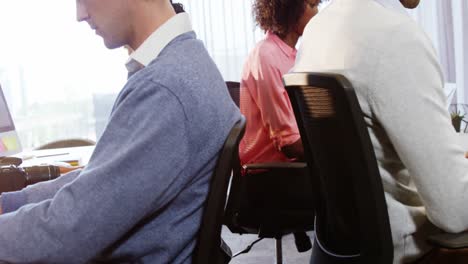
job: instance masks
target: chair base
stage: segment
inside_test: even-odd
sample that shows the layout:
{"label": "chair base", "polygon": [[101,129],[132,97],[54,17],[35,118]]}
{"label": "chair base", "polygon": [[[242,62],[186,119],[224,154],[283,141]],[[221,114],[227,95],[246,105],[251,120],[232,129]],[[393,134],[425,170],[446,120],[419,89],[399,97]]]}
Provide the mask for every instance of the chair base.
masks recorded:
{"label": "chair base", "polygon": [[322,263],[333,264],[360,264],[361,262],[360,263],[361,258],[359,257],[344,257],[334,256],[324,251],[319,245],[319,244],[315,238],[314,240],[314,245],[313,243],[312,253],[311,257],[310,264],[318,264]]}

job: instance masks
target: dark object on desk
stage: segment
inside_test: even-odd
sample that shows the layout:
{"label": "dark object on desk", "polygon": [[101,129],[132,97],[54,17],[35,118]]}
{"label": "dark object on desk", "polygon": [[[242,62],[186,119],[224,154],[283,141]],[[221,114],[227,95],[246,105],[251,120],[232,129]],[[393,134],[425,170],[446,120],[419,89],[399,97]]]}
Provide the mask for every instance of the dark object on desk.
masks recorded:
{"label": "dark object on desk", "polygon": [[231,97],[237,106],[240,107],[240,83],[238,82],[227,81],[226,84]]}
{"label": "dark object on desk", "polygon": [[315,227],[316,241],[313,248],[311,263],[321,264],[330,263],[370,263],[390,264],[393,260],[393,246],[388,214],[381,180],[373,148],[356,95],[350,83],[341,75],[315,73],[292,73],[284,76],[284,82],[296,116],[305,152],[306,160],[311,172],[313,191],[316,202],[316,219]]}
{"label": "dark object on desk", "polygon": [[8,192],[17,191],[23,189],[26,185],[26,178],[24,177],[24,173],[16,167],[12,166],[3,166],[5,167],[0,167],[0,194],[4,192]]}
{"label": "dark object on desk", "polygon": [[54,149],[59,148],[80,147],[78,146],[91,146],[95,145],[95,142],[91,140],[87,139],[67,139],[63,140],[59,140],[48,143],[38,147],[36,150]]}
{"label": "dark object on desk", "polygon": [[42,166],[22,167],[18,167],[14,165],[8,165],[0,167],[0,193],[20,190],[28,185],[43,181],[51,180],[56,178],[60,176],[60,172],[59,167],[55,166]]}
{"label": "dark object on desk", "polygon": [[239,143],[245,131],[245,119],[242,119],[233,127],[222,149],[213,175],[210,189],[205,206],[201,227],[199,233],[198,242],[194,252],[193,261],[194,264],[203,264],[207,263],[218,264],[224,264],[230,261],[232,254],[230,250],[221,238],[221,232],[223,221],[224,209],[229,182],[233,168],[239,163],[238,150]]}
{"label": "dark object on desk", "polygon": [[23,167],[22,170],[23,168],[25,174],[24,175],[26,179],[26,185],[29,185],[34,184],[39,182],[52,180],[59,177],[61,175],[59,166],[47,165],[43,165],[45,166],[39,166]]}

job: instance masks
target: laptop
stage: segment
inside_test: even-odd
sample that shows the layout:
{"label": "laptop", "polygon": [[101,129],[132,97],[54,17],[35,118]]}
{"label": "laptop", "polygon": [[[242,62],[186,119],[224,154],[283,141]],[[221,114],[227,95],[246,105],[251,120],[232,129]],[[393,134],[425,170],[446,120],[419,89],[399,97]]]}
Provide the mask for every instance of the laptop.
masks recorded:
{"label": "laptop", "polygon": [[1,85],[0,86],[0,157],[8,156],[20,153],[22,149],[17,132],[16,132],[14,124],[12,119],[10,113]]}
{"label": "laptop", "polygon": [[66,164],[73,166],[79,166],[87,164],[93,151],[94,147],[86,147],[66,149],[58,149],[36,150],[22,152],[22,147],[11,116],[1,85],[0,86],[0,158],[10,156],[17,157],[23,160],[22,166],[49,165],[55,165],[66,166]]}

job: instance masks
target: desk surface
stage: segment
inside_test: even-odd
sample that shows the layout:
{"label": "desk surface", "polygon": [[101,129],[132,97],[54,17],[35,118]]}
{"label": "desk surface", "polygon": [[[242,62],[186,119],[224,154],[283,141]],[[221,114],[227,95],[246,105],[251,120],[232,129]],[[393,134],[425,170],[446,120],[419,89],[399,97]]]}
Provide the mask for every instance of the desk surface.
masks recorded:
{"label": "desk surface", "polygon": [[59,162],[64,162],[68,163],[73,166],[83,166],[87,164],[94,150],[94,146],[86,146],[82,147],[63,148],[42,150],[25,151],[13,156],[18,157],[23,159],[22,166],[31,166],[45,164],[53,164]]}

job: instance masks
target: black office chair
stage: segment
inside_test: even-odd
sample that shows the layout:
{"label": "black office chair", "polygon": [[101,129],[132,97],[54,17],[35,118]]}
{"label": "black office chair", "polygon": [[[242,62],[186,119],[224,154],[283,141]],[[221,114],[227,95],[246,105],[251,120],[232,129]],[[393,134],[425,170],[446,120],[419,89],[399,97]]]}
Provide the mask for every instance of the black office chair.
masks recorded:
{"label": "black office chair", "polygon": [[238,150],[239,143],[245,131],[245,119],[243,118],[235,124],[226,140],[218,160],[213,176],[210,189],[205,206],[201,227],[199,233],[198,242],[194,252],[193,261],[194,264],[223,264],[228,263],[231,258],[231,253],[228,247],[225,246],[221,238],[221,232],[227,191],[232,170],[239,163]]}
{"label": "black office chair", "polygon": [[342,75],[315,73],[292,73],[284,76],[284,83],[291,101],[299,127],[307,161],[311,168],[312,186],[316,201],[316,220],[315,227],[316,239],[314,243],[311,263],[321,264],[328,263],[361,263],[378,264],[393,263],[393,246],[389,221],[382,183],[373,149],[357,98],[351,85]]}
{"label": "black office chair", "polygon": [[[317,264],[342,263],[393,263],[393,246],[386,204],[381,180],[373,148],[355,92],[349,81],[343,75],[327,73],[292,73],[284,76],[284,82],[292,104],[299,127],[306,156],[307,163],[313,166],[311,175],[316,202],[316,222],[315,227],[316,239],[313,250],[311,263]],[[444,233],[428,237],[428,242],[437,247],[448,249],[468,248],[468,231],[458,234]]]}
{"label": "black office chair", "polygon": [[238,82],[228,81],[227,80],[226,85],[231,96],[231,97],[238,107],[240,107],[240,83]]}
{"label": "black office chair", "polygon": [[[278,163],[245,164],[242,168],[239,162],[234,168],[224,222],[231,232],[241,234],[258,234],[259,238],[274,238],[276,242],[276,257],[277,263],[282,263],[282,237],[287,234],[294,234],[297,248],[299,252],[305,252],[311,248],[310,238],[306,235],[306,231],[313,230],[314,206],[310,190],[311,186],[306,164],[299,162],[284,162]],[[239,106],[240,92],[239,83],[231,82],[226,82],[229,91],[235,103]]]}
{"label": "black office chair", "polygon": [[224,224],[229,228],[232,233],[243,234],[257,234],[259,238],[274,238],[276,243],[276,264],[283,263],[282,250],[282,236],[289,234],[294,234],[296,245],[299,252],[305,252],[311,248],[310,239],[305,232],[313,230],[314,204],[311,191],[311,182],[307,172],[307,167],[305,163],[261,163],[259,164],[248,164],[234,169],[226,208]]}
{"label": "black office chair", "polygon": [[91,146],[95,145],[95,142],[91,140],[87,139],[82,139],[76,138],[78,139],[69,139],[59,140],[48,143],[47,143],[36,148],[36,150],[43,150],[48,149],[63,148],[73,147],[86,146]]}

